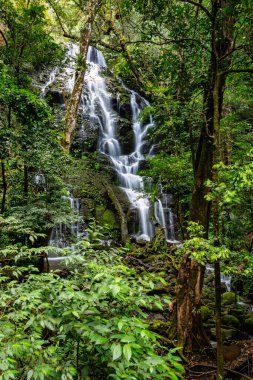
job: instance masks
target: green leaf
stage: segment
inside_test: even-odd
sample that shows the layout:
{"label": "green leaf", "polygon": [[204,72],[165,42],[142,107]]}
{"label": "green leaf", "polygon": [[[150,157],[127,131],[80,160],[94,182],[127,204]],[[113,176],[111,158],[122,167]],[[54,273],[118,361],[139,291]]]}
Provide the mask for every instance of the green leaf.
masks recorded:
{"label": "green leaf", "polygon": [[116,344],[113,350],[113,360],[116,360],[121,357],[122,353],[122,348],[120,344]]}
{"label": "green leaf", "polygon": [[135,335],[123,335],[120,340],[120,341],[126,343],[124,342],[128,343],[131,342],[135,342],[136,340],[134,336]]}
{"label": "green leaf", "polygon": [[73,310],[72,313],[73,315],[79,319],[80,317],[79,313],[77,311]]}
{"label": "green leaf", "polygon": [[123,353],[125,357],[129,362],[130,358],[131,360],[132,352],[130,344],[127,344],[123,346]]}
{"label": "green leaf", "polygon": [[123,322],[121,321],[119,321],[118,324],[118,328],[121,332],[123,326]]}
{"label": "green leaf", "polygon": [[32,378],[34,371],[31,369],[30,369],[27,374],[27,380],[30,380]]}

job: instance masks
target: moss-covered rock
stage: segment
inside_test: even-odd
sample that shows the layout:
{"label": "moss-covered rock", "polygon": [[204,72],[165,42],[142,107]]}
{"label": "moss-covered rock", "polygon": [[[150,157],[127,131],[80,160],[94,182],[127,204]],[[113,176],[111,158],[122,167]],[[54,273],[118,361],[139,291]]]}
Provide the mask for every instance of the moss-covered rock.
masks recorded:
{"label": "moss-covered rock", "polygon": [[95,215],[97,222],[101,225],[109,225],[109,227],[113,229],[119,227],[119,224],[116,219],[114,212],[110,209],[106,208],[106,206],[104,205],[97,205],[95,209]]}
{"label": "moss-covered rock", "polygon": [[169,335],[169,332],[171,327],[171,323],[169,322],[165,322],[161,320],[155,320],[151,322],[150,323],[150,329],[155,332],[161,335]]}
{"label": "moss-covered rock", "polygon": [[[228,329],[222,328],[221,331],[221,333],[223,341],[226,340],[232,340],[236,335],[236,330],[231,328],[232,329]],[[214,327],[215,328],[211,328],[210,331],[213,338],[216,338],[216,328]]]}
{"label": "moss-covered rock", "polygon": [[222,317],[222,324],[226,326],[237,328],[239,328],[240,324],[239,319],[232,315],[230,315],[229,314]]}
{"label": "moss-covered rock", "polygon": [[245,323],[244,324],[246,332],[250,333],[248,334],[253,334],[253,316],[249,316],[251,317],[245,319]]}
{"label": "moss-covered rock", "polygon": [[204,322],[210,319],[213,315],[213,311],[206,306],[201,306],[201,315],[202,319]]}
{"label": "moss-covered rock", "polygon": [[104,212],[103,216],[102,223],[105,224],[109,225],[111,228],[117,228],[119,227],[118,222],[117,222],[114,214],[112,210],[108,209]]}
{"label": "moss-covered rock", "polygon": [[235,293],[231,292],[226,292],[222,294],[222,303],[225,305],[231,305],[236,303],[237,301],[237,297]]}
{"label": "moss-covered rock", "polygon": [[247,312],[245,319],[252,318],[253,318],[253,311],[248,313]]}

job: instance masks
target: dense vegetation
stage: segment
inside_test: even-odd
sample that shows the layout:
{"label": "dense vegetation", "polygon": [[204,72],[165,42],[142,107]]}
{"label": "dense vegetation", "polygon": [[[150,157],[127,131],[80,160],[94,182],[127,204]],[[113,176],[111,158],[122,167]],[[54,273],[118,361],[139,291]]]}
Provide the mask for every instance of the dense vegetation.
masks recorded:
{"label": "dense vegetation", "polygon": [[[219,379],[226,378],[229,368],[224,366],[224,343],[245,340],[248,348],[253,330],[253,316],[246,307],[238,304],[239,296],[252,302],[253,242],[252,194],[253,176],[252,98],[253,48],[252,44],[253,12],[251,0],[169,0],[144,1],[140,0],[82,0],[66,2],[59,0],[0,0],[0,158],[1,162],[0,239],[1,306],[0,313],[0,379],[170,379],[174,380],[190,376],[191,361],[207,361]],[[118,77],[148,100],[150,104],[141,111],[140,119],[144,121],[152,114],[156,124],[148,133],[149,142],[154,146],[155,155],[147,157],[139,174],[152,179],[152,185],[146,190],[154,203],[162,185],[164,191],[173,195],[180,232],[178,236],[181,245],[169,245],[160,227],[152,242],[137,242],[124,230],[127,206],[116,184],[109,162],[96,151],[97,135],[91,132],[80,147],[76,129],[80,122],[79,107],[87,68],[86,57],[90,44],[102,50],[108,64],[105,74],[111,90],[119,84]],[[64,250],[48,246],[53,227],[63,224],[69,230],[80,218],[69,206],[69,190],[84,201],[82,227],[88,235]],[[67,94],[61,85],[45,94],[41,91],[52,69],[63,70],[69,63],[65,55],[69,42],[78,44],[80,49],[74,66],[75,74],[72,92]],[[45,272],[45,264],[52,253],[67,257],[60,269]],[[125,113],[120,121],[129,128],[127,96],[122,90],[121,99]],[[232,291],[222,284],[221,273],[232,275]],[[211,348],[210,337],[217,341],[217,351]],[[205,277],[205,268],[214,267],[214,272]],[[226,333],[233,328],[233,337],[227,338]],[[229,369],[243,370],[239,365]],[[247,375],[253,376],[249,365]]]}

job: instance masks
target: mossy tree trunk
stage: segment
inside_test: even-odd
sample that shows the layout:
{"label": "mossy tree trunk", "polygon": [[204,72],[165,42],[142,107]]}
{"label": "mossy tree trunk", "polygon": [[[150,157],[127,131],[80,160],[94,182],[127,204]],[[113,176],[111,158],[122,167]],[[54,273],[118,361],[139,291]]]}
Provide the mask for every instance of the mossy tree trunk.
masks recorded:
{"label": "mossy tree trunk", "polygon": [[[211,208],[211,203],[205,198],[209,191],[206,185],[206,180],[213,180],[213,164],[217,162],[218,158],[218,149],[217,145],[219,141],[220,121],[222,113],[224,88],[226,75],[224,73],[228,70],[231,60],[230,52],[232,54],[234,44],[233,35],[235,4],[231,4],[222,0],[215,0],[212,4],[212,10],[206,12],[210,22],[211,34],[210,48],[211,52],[208,79],[205,85],[205,91],[203,101],[204,117],[204,121],[199,140],[195,161],[195,173],[193,190],[190,211],[190,220],[194,222],[198,223],[204,227],[206,237],[208,237],[208,232]],[[184,351],[209,344],[202,327],[200,310],[201,302],[201,298],[205,268],[192,260],[186,255],[183,260],[179,271],[177,287],[177,321],[178,341],[180,346],[184,347]],[[222,373],[222,359],[219,364],[220,374]],[[222,347],[218,354],[222,356]],[[219,333],[219,326],[217,325],[217,333]],[[228,16],[224,19],[225,13]]]}
{"label": "mossy tree trunk", "polygon": [[83,90],[83,85],[86,68],[86,60],[93,26],[97,10],[101,4],[101,0],[89,0],[86,4],[85,8],[83,12],[86,17],[85,26],[81,29],[79,46],[80,50],[78,59],[77,64],[77,68],[74,85],[70,98],[67,103],[67,109],[65,121],[66,123],[66,127],[65,138],[63,142],[63,145],[66,150],[69,151],[73,134],[75,129],[81,95]]}
{"label": "mossy tree trunk", "polygon": [[106,189],[108,195],[114,207],[118,214],[120,222],[121,235],[121,239],[123,243],[126,243],[129,239],[128,229],[127,224],[127,218],[118,199],[114,192],[112,187],[108,182],[104,181],[103,182],[103,183]]}

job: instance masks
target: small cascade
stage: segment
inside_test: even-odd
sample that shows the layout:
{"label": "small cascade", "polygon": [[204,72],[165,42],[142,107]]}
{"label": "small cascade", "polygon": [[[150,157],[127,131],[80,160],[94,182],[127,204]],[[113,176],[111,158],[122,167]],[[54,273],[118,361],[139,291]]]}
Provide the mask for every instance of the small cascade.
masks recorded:
{"label": "small cascade", "polygon": [[[231,290],[231,283],[232,279],[231,275],[226,275],[222,273],[221,274],[221,283],[225,285],[226,289],[226,291],[230,292]],[[209,274],[214,273],[214,269],[213,265],[209,264],[207,264],[206,267],[206,275],[211,275]]]}
{"label": "small cascade", "polygon": [[232,281],[231,275],[226,275],[221,273],[221,283],[225,285],[227,291],[230,292],[231,290],[231,279]]}
{"label": "small cascade", "polygon": [[161,189],[161,199],[157,198],[156,197],[155,206],[155,218],[158,223],[165,229],[166,238],[168,242],[176,244],[180,242],[176,239],[175,226],[175,218],[173,212],[173,199],[171,195],[169,194],[164,194]]}
{"label": "small cascade", "polygon": [[[82,229],[82,225],[80,221],[77,221],[72,223],[69,227],[63,223],[61,223],[53,228],[50,238],[49,245],[58,248],[65,248],[71,245],[72,242],[77,240],[81,237],[83,233]],[[74,198],[73,194],[69,194],[68,201],[69,199],[70,206],[76,215],[80,215],[80,203],[78,198]]]}
{"label": "small cascade", "polygon": [[48,88],[52,85],[51,84],[55,82],[56,78],[57,75],[59,71],[58,67],[57,67],[55,68],[54,68],[50,74],[48,81],[42,86],[40,90],[41,92],[41,98],[44,98],[45,97],[47,88]]}

